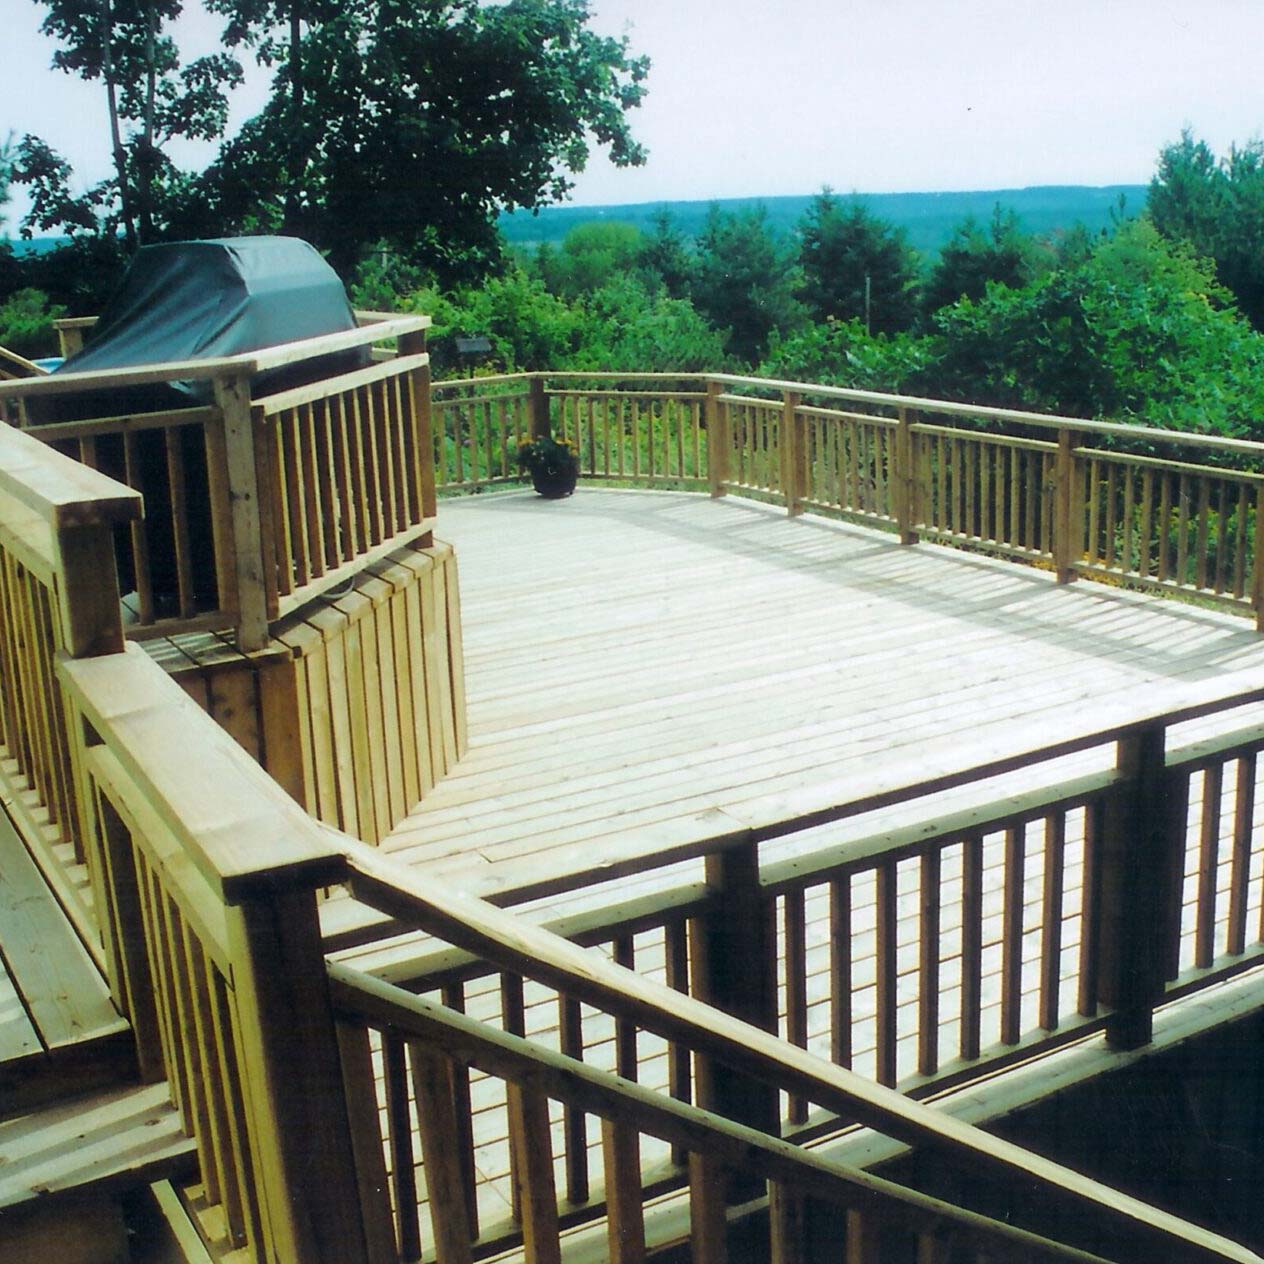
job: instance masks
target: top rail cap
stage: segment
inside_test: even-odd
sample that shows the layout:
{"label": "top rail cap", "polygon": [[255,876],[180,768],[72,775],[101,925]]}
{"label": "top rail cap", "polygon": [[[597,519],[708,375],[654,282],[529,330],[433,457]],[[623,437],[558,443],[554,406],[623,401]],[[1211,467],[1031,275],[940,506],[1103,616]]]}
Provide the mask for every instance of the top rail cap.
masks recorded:
{"label": "top rail cap", "polygon": [[127,523],[142,517],[142,498],[140,493],[58,452],[41,442],[7,424],[0,424],[0,488],[36,513],[54,529],[87,525]]}

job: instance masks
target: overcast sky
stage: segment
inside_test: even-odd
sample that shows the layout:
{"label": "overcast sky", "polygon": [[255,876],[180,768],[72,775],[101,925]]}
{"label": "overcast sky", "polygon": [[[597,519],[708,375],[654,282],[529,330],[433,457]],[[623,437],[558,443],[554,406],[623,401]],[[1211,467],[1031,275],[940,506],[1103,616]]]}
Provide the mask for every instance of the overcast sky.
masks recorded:
{"label": "overcast sky", "polygon": [[[1148,182],[1158,150],[1188,125],[1217,150],[1259,135],[1264,125],[1264,0],[594,0],[594,26],[608,34],[628,33],[634,50],[653,59],[647,101],[632,117],[636,134],[650,147],[644,168],[619,171],[598,155],[578,180],[573,201],[582,204],[809,193],[827,183],[846,193]],[[35,131],[68,156],[87,181],[107,173],[107,148],[102,92],[47,68],[53,45],[37,33],[43,9],[29,0],[0,0],[0,136]],[[258,106],[264,82],[260,78],[234,109],[238,122]],[[198,52],[214,41],[214,25],[189,25]]]}

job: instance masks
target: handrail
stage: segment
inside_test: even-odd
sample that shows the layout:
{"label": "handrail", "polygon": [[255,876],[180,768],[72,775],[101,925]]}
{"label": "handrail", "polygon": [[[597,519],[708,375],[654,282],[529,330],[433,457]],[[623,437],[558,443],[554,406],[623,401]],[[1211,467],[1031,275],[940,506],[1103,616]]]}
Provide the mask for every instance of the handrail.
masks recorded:
{"label": "handrail", "polygon": [[52,528],[125,523],[139,519],[141,512],[141,496],[104,475],[64,456],[6,423],[0,423],[0,489],[32,510]]}
{"label": "handrail", "polygon": [[350,889],[358,898],[396,916],[420,924],[456,946],[472,952],[666,1038],[685,1039],[691,1047],[739,1071],[751,1074],[906,1143],[925,1146],[1007,1177],[1035,1181],[1078,1204],[1123,1224],[1139,1238],[1157,1238],[1168,1260],[1221,1258],[1247,1264],[1259,1264],[1261,1257],[1219,1235],[1200,1230],[1170,1214],[876,1084],[692,998],[617,965],[431,878],[421,878],[391,859],[349,838],[346,843]]}
{"label": "handrail", "polygon": [[1002,1245],[1020,1253],[1023,1260],[1077,1261],[1081,1264],[1106,1264],[1105,1259],[953,1205],[708,1111],[682,1102],[480,1022],[332,961],[328,966],[333,1006],[349,1019],[381,1025],[408,1037],[428,1039],[447,1056],[607,1119],[619,1119],[674,1145],[699,1151],[768,1180],[782,1182],[801,1196],[813,1196],[929,1236],[950,1232],[955,1241],[984,1250]]}
{"label": "handrail", "polygon": [[231,375],[252,376],[262,371],[408,334],[417,333],[430,327],[432,320],[428,316],[415,315],[398,317],[359,328],[322,335],[232,356],[174,361],[104,370],[63,372],[36,380],[0,383],[0,396],[20,399],[38,396],[70,393],[88,388],[99,389],[174,381],[204,381]]}

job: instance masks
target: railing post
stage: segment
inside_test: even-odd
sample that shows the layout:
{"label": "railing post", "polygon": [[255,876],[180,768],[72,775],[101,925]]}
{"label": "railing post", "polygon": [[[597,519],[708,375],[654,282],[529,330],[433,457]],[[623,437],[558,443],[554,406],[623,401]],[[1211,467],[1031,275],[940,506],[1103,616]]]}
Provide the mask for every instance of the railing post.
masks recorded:
{"label": "railing post", "polygon": [[551,434],[548,396],[546,392],[543,374],[533,374],[530,380],[528,406],[532,440],[547,437]]}
{"label": "railing post", "polygon": [[59,597],[64,649],[72,657],[76,658],[123,652],[124,642],[118,579],[112,529],[108,524],[94,523],[82,526],[61,526],[57,530],[61,590]]}
{"label": "railing post", "polygon": [[213,386],[215,402],[222,416],[224,451],[227,471],[236,598],[238,648],[247,652],[262,649],[268,644],[267,598],[263,575],[263,552],[258,479],[255,455],[249,376],[240,372],[215,378]]}
{"label": "railing post", "polygon": [[1128,1049],[1150,1043],[1153,1009],[1163,994],[1175,868],[1181,864],[1183,835],[1168,810],[1164,725],[1154,724],[1119,738],[1117,767],[1120,779],[1104,805],[1102,834],[1097,853],[1097,873],[1091,876],[1096,888],[1097,925],[1095,929],[1098,1000],[1115,1011],[1107,1019],[1107,1039],[1113,1048]]}
{"label": "railing post", "polygon": [[[707,908],[691,921],[691,950],[694,994],[711,1005],[772,1033],[778,1025],[776,904],[765,896],[759,881],[758,844],[750,842],[707,856],[705,864],[706,881],[711,892]],[[709,1057],[697,1055],[697,1105],[776,1136],[780,1133],[778,1092],[772,1085],[722,1066]],[[729,1196],[736,1202],[752,1195],[734,1178]]]}
{"label": "railing post", "polygon": [[800,502],[805,493],[803,482],[801,436],[798,429],[797,410],[801,402],[799,393],[786,391],[783,395],[783,413],[780,431],[781,465],[781,484],[789,516],[796,516],[802,512]]}
{"label": "railing post", "polygon": [[711,497],[716,498],[725,495],[727,490],[729,445],[726,425],[727,411],[721,404],[719,397],[724,389],[721,383],[708,379],[706,385],[705,416],[708,444],[708,465]]}
{"label": "railing post", "polygon": [[895,503],[894,508],[901,545],[915,545],[919,539],[914,529],[916,505],[916,480],[914,466],[914,443],[912,431],[913,417],[905,407],[898,409],[898,422],[892,456],[895,464],[892,481]]}
{"label": "railing post", "polygon": [[1081,551],[1080,523],[1075,504],[1075,449],[1079,443],[1079,435],[1064,428],[1059,431],[1054,480],[1054,505],[1052,550],[1058,583],[1065,584],[1076,579],[1076,564]]}
{"label": "railing post", "polygon": [[[414,433],[414,458],[418,466],[416,475],[422,516],[428,518],[437,514],[437,500],[431,391],[432,387],[432,372],[428,357],[426,363],[411,373],[411,393],[416,414]],[[423,354],[427,351],[426,329],[401,335],[398,340],[398,352],[401,357]],[[433,541],[428,536],[422,540],[422,547],[428,547]]]}
{"label": "railing post", "polygon": [[322,951],[315,892],[304,878],[287,887],[284,871],[267,876],[275,889],[252,892],[226,910],[239,1045],[250,1130],[272,1258],[326,1264],[360,1261],[367,1259],[366,1233],[359,1198],[352,1135],[346,1107],[338,1046]]}

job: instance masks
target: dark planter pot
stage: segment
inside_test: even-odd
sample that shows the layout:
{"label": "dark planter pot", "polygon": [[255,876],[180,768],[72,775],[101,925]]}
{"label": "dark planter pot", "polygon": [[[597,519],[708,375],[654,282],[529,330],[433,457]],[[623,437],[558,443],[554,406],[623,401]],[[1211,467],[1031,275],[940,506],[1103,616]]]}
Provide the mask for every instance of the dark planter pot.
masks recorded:
{"label": "dark planter pot", "polygon": [[575,490],[578,478],[578,470],[574,468],[556,469],[549,468],[532,470],[531,476],[534,489],[540,496],[550,499],[559,499],[571,495]]}

